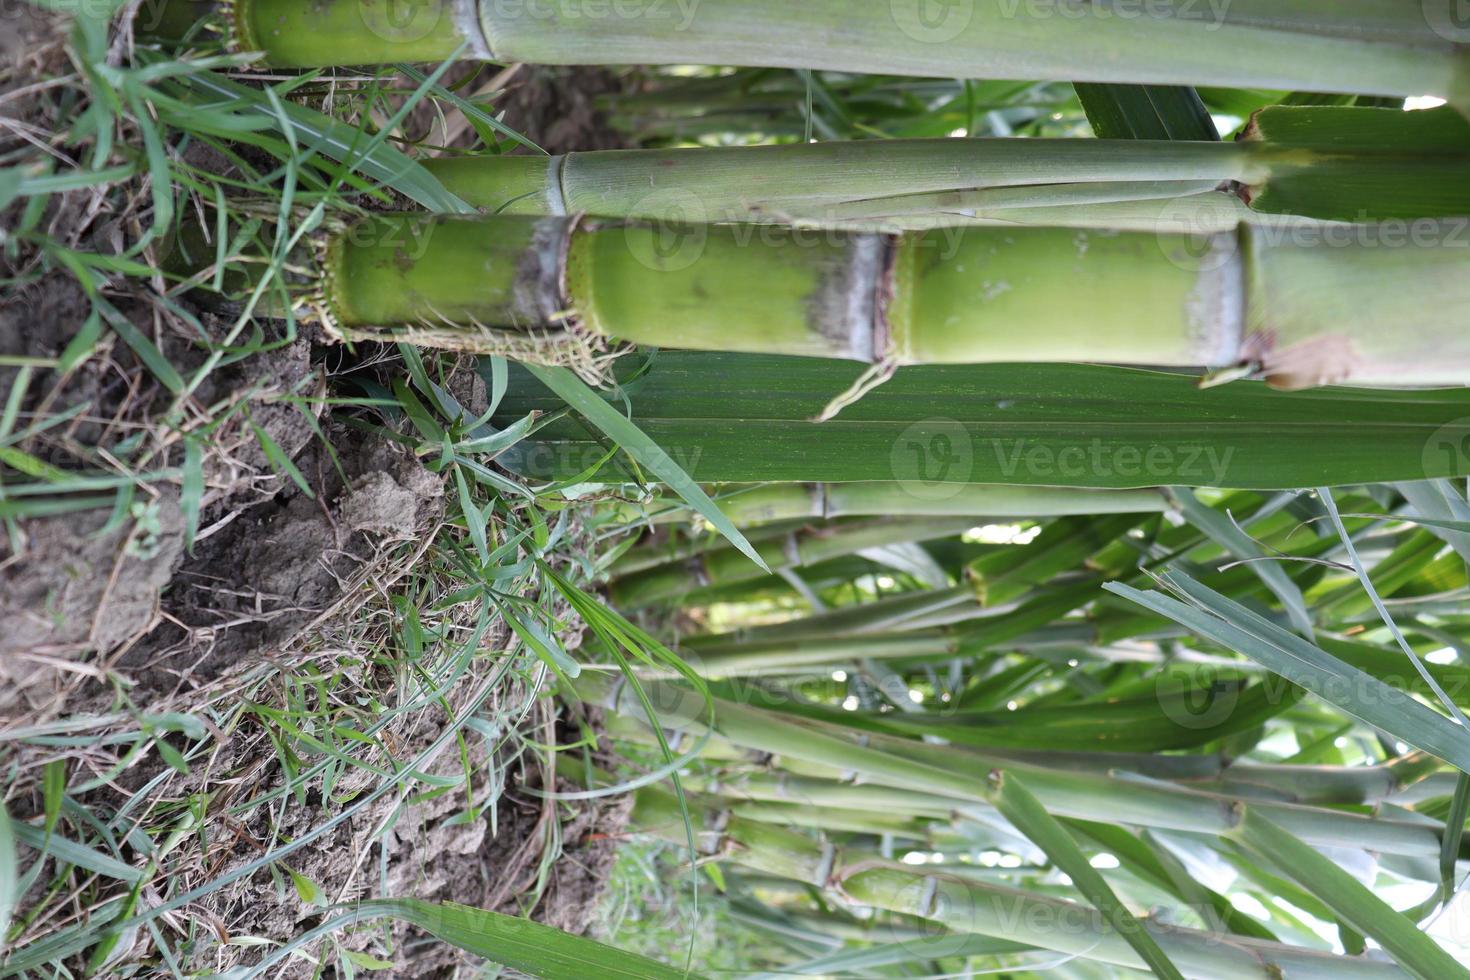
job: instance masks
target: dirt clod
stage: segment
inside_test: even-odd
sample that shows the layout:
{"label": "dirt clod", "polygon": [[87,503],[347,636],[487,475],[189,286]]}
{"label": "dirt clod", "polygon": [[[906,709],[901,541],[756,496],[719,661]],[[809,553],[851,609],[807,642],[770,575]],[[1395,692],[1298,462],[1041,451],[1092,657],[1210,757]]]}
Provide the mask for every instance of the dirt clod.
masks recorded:
{"label": "dirt clod", "polygon": [[84,649],[112,650],[144,632],[154,620],[161,590],[169,583],[181,559],[183,522],[175,494],[162,493],[156,498],[135,503],[132,519],[110,522],[107,510],[26,521],[23,549],[9,553],[0,540],[0,624],[0,678],[0,712],[18,710],[21,698],[35,706],[53,672],[23,654],[71,658]]}

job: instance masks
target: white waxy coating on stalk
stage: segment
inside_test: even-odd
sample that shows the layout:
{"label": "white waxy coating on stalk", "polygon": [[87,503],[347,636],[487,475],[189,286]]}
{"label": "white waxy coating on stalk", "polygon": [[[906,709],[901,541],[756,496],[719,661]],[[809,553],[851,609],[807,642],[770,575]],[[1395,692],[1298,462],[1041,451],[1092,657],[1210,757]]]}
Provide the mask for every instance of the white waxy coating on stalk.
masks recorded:
{"label": "white waxy coating on stalk", "polygon": [[553,155],[548,158],[546,179],[545,198],[548,216],[563,217],[567,215],[565,189],[563,183],[567,158],[566,155]]}
{"label": "white waxy coating on stalk", "polygon": [[870,363],[880,360],[886,354],[880,339],[886,335],[879,296],[884,284],[889,265],[890,242],[886,236],[859,232],[848,237],[841,263],[822,278],[816,291],[810,296],[807,307],[807,317],[810,328],[836,341],[845,357]]}
{"label": "white waxy coating on stalk", "polygon": [[1200,260],[1201,266],[1196,287],[1188,298],[1187,319],[1198,345],[1200,363],[1212,367],[1224,367],[1240,363],[1246,331],[1245,267],[1238,230],[1211,235],[1207,250]]}
{"label": "white waxy coating on stalk", "polygon": [[467,56],[474,59],[488,61],[496,60],[480,15],[481,0],[453,0],[451,14],[456,30],[469,44]]}
{"label": "white waxy coating on stalk", "polygon": [[515,315],[526,325],[540,326],[554,323],[566,309],[564,278],[567,253],[574,224],[562,218],[549,218],[536,222],[530,247],[521,253],[513,286],[513,307]]}

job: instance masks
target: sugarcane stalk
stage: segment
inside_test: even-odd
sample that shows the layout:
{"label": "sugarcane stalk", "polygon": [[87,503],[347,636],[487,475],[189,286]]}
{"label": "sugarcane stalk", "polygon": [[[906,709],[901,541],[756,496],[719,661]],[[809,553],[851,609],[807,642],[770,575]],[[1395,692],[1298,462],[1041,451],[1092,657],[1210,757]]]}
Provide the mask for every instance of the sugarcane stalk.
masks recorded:
{"label": "sugarcane stalk", "polygon": [[[343,339],[407,341],[459,349],[505,352],[505,334],[533,339],[570,326],[578,335],[670,347],[839,358],[868,363],[885,372],[904,364],[1084,361],[1241,369],[1290,388],[1337,382],[1388,385],[1460,384],[1470,380],[1470,333],[1442,311],[1470,306],[1470,255],[1446,224],[1390,248],[1350,237],[1338,244],[1273,237],[1246,226],[1200,243],[1187,235],[1094,234],[1054,228],[958,229],[890,236],[790,230],[777,240],[761,239],[751,225],[693,226],[670,238],[668,227],[512,217],[465,219],[390,216],[369,218],[328,240],[318,310]],[[1404,295],[1433,296],[1434,303],[1402,303]]]}
{"label": "sugarcane stalk", "polygon": [[[1137,970],[1143,965],[1124,938],[1095,910],[1069,901],[940,872],[920,870],[885,861],[874,854],[837,849],[828,842],[778,826],[747,820],[706,804],[690,809],[702,853],[770,874],[822,888],[847,901],[935,921],[955,931],[992,936]],[[1345,957],[1247,937],[1175,927],[1145,919],[1142,923],[1186,976],[1203,980],[1278,980],[1283,976],[1328,980],[1399,978],[1406,976],[1395,964],[1358,957]],[[638,829],[676,844],[686,843],[684,815],[672,795],[659,790],[640,790],[632,819]]]}
{"label": "sugarcane stalk", "polygon": [[[973,518],[933,517],[882,519],[826,528],[802,527],[776,540],[759,542],[755,548],[772,571],[797,568],[836,557],[903,542],[922,541],[959,533],[972,526]],[[731,583],[752,580],[767,574],[731,546],[722,546],[696,555],[686,561],[646,565],[643,556],[632,552],[613,566],[610,594],[616,607],[636,608],[680,596],[695,586]],[[630,574],[622,574],[626,568],[638,569]]]}
{"label": "sugarcane stalk", "polygon": [[810,672],[813,668],[852,664],[863,659],[884,660],[914,657],[948,659],[958,655],[961,647],[961,635],[948,628],[829,638],[807,637],[738,643],[719,647],[681,648],[681,655],[702,676],[710,679]]}
{"label": "sugarcane stalk", "polygon": [[829,612],[790,620],[786,622],[740,629],[729,633],[703,634],[680,638],[680,650],[713,651],[754,642],[849,636],[907,628],[914,618],[960,608],[967,611],[981,608],[973,586],[966,584],[944,589],[918,591],[880,599],[872,602],[840,607]]}
{"label": "sugarcane stalk", "polygon": [[[1016,772],[1049,811],[1059,816],[1205,834],[1224,834],[1236,827],[1246,810],[1258,811],[1313,845],[1367,849],[1387,854],[1428,857],[1440,854],[1440,836],[1435,824],[1395,820],[1260,799],[1233,798],[1155,782],[1145,783],[1089,772],[1053,770],[950,745],[936,745],[777,713],[716,698],[715,731],[740,746],[860,775],[867,781],[992,806],[995,793],[986,777],[991,771]],[[705,717],[705,700],[688,689],[665,681],[643,681],[663,719],[676,720],[692,735],[704,734],[703,724],[689,719]],[[585,672],[574,684],[579,697],[635,718],[642,708],[619,679]]]}
{"label": "sugarcane stalk", "polygon": [[[1466,69],[1451,0],[1389,5],[1368,0],[1298,0],[1289,4],[1243,3],[1203,9],[1197,4],[1153,5],[1144,12],[1131,5],[969,0],[937,10],[913,0],[857,5],[828,0],[793,5],[782,0],[704,0],[696,2],[529,0],[408,0],[395,6],[333,0],[304,5],[294,0],[232,0],[223,19],[233,48],[262,53],[266,64],[278,67],[322,67],[463,57],[548,64],[706,64],[822,69],[950,78],[1011,78],[1231,86],[1458,98],[1466,92]],[[166,0],[197,11],[197,0]]]}
{"label": "sugarcane stalk", "polygon": [[[670,536],[664,539],[644,543],[629,549],[618,556],[609,572],[616,577],[624,577],[646,570],[688,561],[711,551],[718,551],[726,542],[714,533],[686,536]],[[780,550],[792,535],[812,531],[811,526],[799,521],[787,521],[751,529],[746,538],[753,546],[771,545],[773,550]],[[837,527],[829,524],[824,530],[830,533]]]}
{"label": "sugarcane stalk", "polygon": [[832,780],[796,776],[779,771],[722,773],[716,778],[685,777],[686,788],[706,796],[759,802],[800,804],[827,809],[842,809],[901,814],[932,819],[949,819],[967,805],[950,797],[881,785],[861,783],[845,783]]}
{"label": "sugarcane stalk", "polygon": [[[721,511],[738,527],[747,528],[789,520],[889,516],[970,516],[979,524],[987,519],[1008,520],[1122,513],[1157,513],[1170,506],[1165,494],[1154,490],[1102,491],[1069,488],[966,485],[940,499],[915,494],[903,483],[876,481],[863,483],[769,484],[727,488],[714,498]],[[663,524],[692,520],[694,516],[683,503],[660,499],[646,503],[619,502],[603,509],[607,519],[617,522]]]}
{"label": "sugarcane stalk", "polygon": [[[810,672],[813,668],[846,665],[866,659],[931,662],[998,649],[1024,649],[1078,641],[1088,634],[1072,631],[1074,624],[1055,620],[1090,601],[1090,595],[1061,591],[1038,593],[1026,602],[988,607],[984,581],[972,581],[966,585],[887,600],[875,610],[861,605],[816,617],[811,625],[800,620],[754,631],[744,636],[720,635],[697,637],[680,644],[680,654],[704,676],[710,679]],[[1101,617],[1081,626],[1097,635],[1106,624],[1111,641],[1154,633],[1159,621],[1137,616],[1115,623]],[[1263,589],[1250,568],[1239,566],[1226,573],[1239,596]],[[1034,584],[1003,592],[1006,599],[1016,599],[1033,591]],[[1465,686],[1442,667],[1437,675],[1457,690]],[[896,617],[900,620],[882,631],[872,628]],[[1154,681],[1140,682],[1151,691]]]}
{"label": "sugarcane stalk", "polygon": [[[1245,140],[1231,143],[1148,140],[1036,139],[905,139],[573,153],[549,158],[511,155],[434,158],[424,164],[451,192],[488,213],[649,219],[687,224],[773,221],[852,229],[915,230],[946,224],[1009,222],[1096,225],[1099,216],[1122,211],[1094,206],[1124,205],[1151,219],[1146,231],[1226,229],[1241,218],[1271,224],[1279,215],[1328,220],[1413,219],[1470,214],[1470,189],[1462,178],[1470,158],[1470,125],[1450,111],[1409,113],[1357,108],[1273,107],[1258,113]],[[1227,207],[1228,195],[1209,192],[1235,186],[1252,208]]]}
{"label": "sugarcane stalk", "polygon": [[[1170,775],[1167,757],[1114,753],[1008,752],[986,750],[988,754],[1039,767],[1085,772],[1122,770],[1173,781],[1186,788],[1208,788],[1225,796],[1309,805],[1363,804],[1381,802],[1402,788],[1404,776],[1394,763],[1372,766],[1305,766],[1231,763],[1221,757],[1185,757],[1198,768],[1213,767],[1221,775],[1209,781]],[[905,813],[937,819],[991,812],[946,796],[872,783],[858,783],[780,771],[722,771],[717,779],[686,781],[691,788],[708,794],[755,801]],[[1416,762],[1438,767],[1442,764],[1428,756]]]}
{"label": "sugarcane stalk", "polygon": [[[1127,772],[1225,796],[1310,805],[1373,804],[1388,800],[1412,802],[1454,792],[1454,775],[1440,772],[1444,763],[1418,750],[1381,764],[1369,766],[1323,766],[1240,763],[1221,755],[1168,755],[1153,753],[1081,752],[993,748],[984,750],[984,759],[1003,759],[1045,769],[1086,773]],[[712,735],[700,753],[701,760],[757,766],[754,771],[723,768],[718,779],[686,778],[687,785],[698,791],[755,800],[813,802],[827,807],[884,808],[893,806],[895,794],[902,794],[915,815],[941,817],[966,809],[966,803],[953,797],[872,783],[851,781],[852,773],[786,756],[768,754],[741,747],[719,735]],[[653,747],[658,743],[647,725],[616,712],[608,717],[608,732],[614,739]],[[961,759],[976,754],[974,749],[956,747]],[[677,739],[681,730],[670,730],[665,738]],[[984,765],[977,755],[974,767]]]}
{"label": "sugarcane stalk", "polygon": [[[987,609],[972,603],[907,623],[888,632],[855,630],[845,635],[827,637],[800,631],[740,640],[728,635],[697,636],[679,645],[680,654],[704,676],[715,679],[740,675],[765,676],[812,673],[816,669],[848,666],[859,660],[894,661],[909,666],[935,663],[991,651],[1038,651],[1092,647],[1121,640],[1165,640],[1188,635],[1180,629],[1163,627],[1162,621],[1145,616],[1106,618],[1100,621],[1067,620],[1030,628],[1029,620],[1003,622],[993,629],[975,621],[1008,616],[1021,610],[1020,605]],[[1100,652],[1092,655],[1118,662],[1163,663],[1164,655],[1141,650]],[[1181,663],[1196,663],[1252,669],[1249,664],[1185,653],[1175,658]]]}
{"label": "sugarcane stalk", "polygon": [[[1252,160],[1263,144],[1221,144],[1069,139],[898,139],[890,140],[585,152],[548,157],[506,155],[439,158],[424,163],[454,194],[491,213],[555,216],[578,214],[675,220],[693,224],[720,221],[750,221],[790,214],[798,210],[950,192],[1099,183],[1109,186],[1121,181],[1203,184],[1195,193],[1230,180],[1250,184],[1267,176],[1267,164]],[[1303,165],[1317,155],[1287,151]]]}
{"label": "sugarcane stalk", "polygon": [[[932,939],[933,931],[932,925],[902,914],[888,914],[877,920],[861,921],[848,916],[840,916],[809,911],[798,906],[781,908],[778,913],[783,921],[797,924],[816,934],[829,937],[836,943],[849,941],[866,942],[877,940],[892,942]],[[803,901],[810,900],[811,891],[800,883],[787,879],[742,871],[739,880],[752,884],[764,899],[770,896],[788,896]],[[1024,948],[1019,944],[1012,944],[1009,950],[1001,941],[986,939],[999,953]],[[790,976],[788,972],[763,976],[759,980],[776,980]],[[755,976],[746,980],[758,980]]]}
{"label": "sugarcane stalk", "polygon": [[1416,751],[1377,766],[1238,765],[1226,766],[1218,778],[1194,784],[1199,788],[1230,795],[1249,796],[1267,792],[1289,802],[1331,804],[1367,804],[1378,803],[1429,779],[1444,764],[1426,753]]}
{"label": "sugarcane stalk", "polygon": [[906,814],[902,809],[883,813],[846,808],[828,808],[806,803],[796,804],[784,802],[730,800],[723,803],[733,817],[781,826],[876,837],[890,836],[922,845],[929,849],[948,847],[969,847],[973,841],[938,819]]}

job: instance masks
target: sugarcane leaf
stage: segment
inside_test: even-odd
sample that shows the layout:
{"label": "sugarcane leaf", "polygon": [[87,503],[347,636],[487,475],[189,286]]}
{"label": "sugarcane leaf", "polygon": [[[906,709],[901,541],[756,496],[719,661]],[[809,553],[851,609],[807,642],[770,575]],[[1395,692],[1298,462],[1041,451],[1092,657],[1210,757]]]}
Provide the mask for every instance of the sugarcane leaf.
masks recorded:
{"label": "sugarcane leaf", "polygon": [[1445,900],[1449,900],[1456,888],[1455,874],[1463,837],[1470,814],[1470,774],[1461,773],[1458,778],[1449,813],[1446,818],[1440,858],[1441,894]]}
{"label": "sugarcane leaf", "polygon": [[948,576],[928,552],[916,542],[901,542],[859,550],[858,554],[872,561],[911,576],[931,588],[943,588],[950,584]]}
{"label": "sugarcane leaf", "polygon": [[1266,551],[1229,516],[1205,504],[1188,488],[1177,488],[1175,498],[1185,519],[1217,544],[1236,557],[1248,561],[1248,566],[1283,604],[1294,627],[1310,640],[1314,638],[1313,624],[1301,590],[1276,560],[1268,558]]}
{"label": "sugarcane leaf", "polygon": [[743,535],[686,471],[673,460],[658,442],[646,435],[637,424],[621,414],[568,369],[526,364],[525,369],[619,445],[642,466],[662,481],[702,516],[725,538],[764,571],[769,572],[769,567]]}
{"label": "sugarcane leaf", "polygon": [[[1192,377],[1098,366],[1022,364],[906,367],[827,424],[808,421],[853,380],[850,364],[811,358],[663,352],[649,368],[633,398],[631,423],[659,445],[680,447],[689,477],[704,483],[900,481],[920,494],[943,494],[947,483],[1129,488],[1175,485],[1270,489],[1470,475],[1470,459],[1459,453],[1426,453],[1425,447],[1470,434],[1470,389],[1407,391],[1330,387],[1283,393],[1251,381],[1200,390]],[[527,477],[556,480],[571,477],[602,447],[575,419],[551,420],[500,460]],[[536,411],[561,411],[564,402],[520,366],[512,366],[512,383],[496,419],[499,427]]]}
{"label": "sugarcane leaf", "polygon": [[1329,907],[1339,919],[1356,931],[1375,940],[1405,969],[1422,980],[1447,980],[1451,978],[1470,978],[1470,972],[1409,919],[1385,903],[1355,878],[1332,861],[1256,811],[1247,808],[1237,829],[1233,832],[1246,846],[1288,873]]}
{"label": "sugarcane leaf", "polygon": [[585,980],[589,977],[624,978],[631,980],[698,980],[698,975],[664,965],[653,960],[528,920],[452,903],[438,903],[402,898],[364,900],[352,907],[356,915],[364,919],[390,917],[409,923],[463,950],[543,980]]}
{"label": "sugarcane leaf", "polygon": [[1067,875],[1088,901],[1097,908],[1133,948],[1156,976],[1170,980],[1183,980],[1183,976],[1140,921],[1132,914],[1117,896],[1099,871],[1093,867],[1066,828],[1048,813],[1014,773],[997,774],[991,777],[1000,786],[994,801],[997,809],[1030,840],[1045,852],[1050,860]]}
{"label": "sugarcane leaf", "polygon": [[1200,913],[1212,929],[1222,926],[1233,933],[1273,941],[1278,938],[1265,926],[1234,908],[1228,898],[1198,882],[1184,864],[1146,831],[1140,836],[1123,826],[1065,818],[1062,823],[1073,831],[1090,838],[1105,850],[1118,858],[1122,867],[1170,893]]}
{"label": "sugarcane leaf", "polygon": [[[1255,114],[1241,138],[1248,141],[1270,140],[1276,146],[1307,151],[1300,166],[1275,169],[1264,181],[1250,188],[1250,207],[1262,212],[1306,214],[1325,220],[1362,221],[1394,218],[1405,220],[1460,215],[1470,212],[1470,190],[1461,178],[1470,155],[1470,122],[1451,106],[1413,112],[1357,106],[1271,106]],[[1354,165],[1343,162],[1356,151],[1364,154]],[[1376,165],[1368,152],[1381,155]]]}
{"label": "sugarcane leaf", "polygon": [[1049,751],[1079,751],[1154,752],[1192,748],[1251,729],[1289,709],[1300,697],[1299,691],[1268,684],[1230,685],[1160,692],[1155,697],[983,712],[906,713],[847,710],[796,699],[788,691],[765,691],[713,680],[710,688],[725,697],[760,704],[795,715],[875,732],[939,738],[950,743],[984,749],[1027,749]]}
{"label": "sugarcane leaf", "polygon": [[933,937],[923,937],[891,943],[877,944],[841,951],[785,966],[780,973],[766,973],[753,976],[748,980],[772,980],[791,975],[864,976],[866,971],[878,968],[909,965],[923,967],[935,960],[956,957],[993,956],[1033,951],[1035,947],[1009,940],[977,935],[948,935]]}
{"label": "sugarcane leaf", "polygon": [[1264,108],[1254,114],[1244,138],[1271,142],[1276,145],[1328,150],[1360,149],[1382,151],[1386,150],[1431,153],[1470,151],[1470,121],[1449,106],[1411,112],[1360,106],[1298,106],[1277,105]]}
{"label": "sugarcane leaf", "polygon": [[1464,771],[1470,772],[1470,734],[1458,725],[1408,695],[1343,662],[1314,645],[1176,570],[1166,574],[1162,580],[1188,598],[1194,606],[1154,591],[1143,591],[1122,583],[1107,583],[1104,588],[1174,621],[1200,635],[1244,655],[1365,722],[1441,758]]}
{"label": "sugarcane leaf", "polygon": [[[1470,533],[1470,520],[1441,519],[1421,516],[1416,513],[1402,513],[1390,515],[1381,514],[1342,512],[1343,517],[1366,519],[1383,522],[1399,522],[1439,531]],[[1438,535],[1443,540],[1449,541],[1444,535]]]}
{"label": "sugarcane leaf", "polygon": [[1198,92],[1191,87],[1102,83],[1074,83],[1074,87],[1096,136],[1103,139],[1127,139],[1219,141],[1219,132]]}
{"label": "sugarcane leaf", "polygon": [[1459,725],[1461,732],[1470,735],[1470,722],[1453,699],[1442,688],[1409,644],[1380,597],[1371,577],[1363,566],[1356,545],[1343,523],[1331,490],[1322,487],[1318,492],[1341,539],[1350,561],[1375,609],[1414,668]]}
{"label": "sugarcane leaf", "polygon": [[1470,504],[1448,480],[1404,482],[1396,487],[1413,508],[1413,514],[1405,517],[1426,528],[1448,544],[1466,561],[1470,563]]}
{"label": "sugarcane leaf", "polygon": [[[1436,697],[1434,690],[1401,651],[1387,648],[1378,644],[1319,635],[1317,645],[1341,661],[1364,672],[1397,689],[1414,692],[1428,698]],[[1443,690],[1448,692],[1456,704],[1470,704],[1470,668],[1462,664],[1426,664],[1425,670]]]}

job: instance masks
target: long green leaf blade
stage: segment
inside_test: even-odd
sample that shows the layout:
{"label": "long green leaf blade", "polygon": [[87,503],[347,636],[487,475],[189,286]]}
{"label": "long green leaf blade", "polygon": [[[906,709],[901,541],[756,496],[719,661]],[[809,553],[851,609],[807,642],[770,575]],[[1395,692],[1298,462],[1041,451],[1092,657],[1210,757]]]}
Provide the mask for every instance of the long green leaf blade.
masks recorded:
{"label": "long green leaf blade", "polygon": [[1042,850],[1070,878],[1081,893],[1099,910],[1140,956],[1156,976],[1170,980],[1184,980],[1182,975],[1144,926],[1123,904],[1098,870],[1093,867],[1065,827],[1047,812],[1035,797],[1012,772],[994,777],[1000,786],[995,805],[1011,823]]}
{"label": "long green leaf blade", "polygon": [[527,365],[526,369],[556,394],[619,445],[642,466],[655,475],[710,523],[722,535],[759,567],[769,573],[769,568],[745,537],[684,469],[673,460],[657,441],[649,437],[634,423],[617,411],[570,371],[564,368]]}
{"label": "long green leaf blade", "polygon": [[1178,571],[1169,573],[1164,580],[1198,604],[1197,608],[1156,592],[1146,592],[1121,583],[1106,583],[1104,589],[1129,599],[1259,663],[1367,723],[1470,772],[1470,732],[1402,692],[1349,665]]}
{"label": "long green leaf blade", "polygon": [[696,976],[631,953],[528,920],[451,903],[434,903],[411,899],[374,899],[357,904],[354,909],[365,918],[390,916],[412,924],[464,950],[544,980],[586,980],[590,977],[636,980],[699,980]]}
{"label": "long green leaf blade", "polygon": [[1229,517],[1203,503],[1195,494],[1186,489],[1180,489],[1175,496],[1185,519],[1217,544],[1239,559],[1246,560],[1251,569],[1283,604],[1295,628],[1309,639],[1314,638],[1313,626],[1302,592],[1280,564],[1268,557],[1264,549]]}
{"label": "long green leaf blade", "polygon": [[[1336,387],[1284,393],[1250,381],[1200,390],[1195,379],[1183,375],[1083,365],[985,365],[906,368],[826,424],[810,422],[861,370],[848,363],[808,358],[661,352],[632,395],[632,424],[660,446],[678,447],[688,475],[702,483],[898,481],[921,495],[944,495],[947,483],[1124,488],[1170,485],[1273,489],[1470,475],[1470,458],[1425,450],[1429,446],[1454,443],[1470,434],[1470,389],[1399,391]],[[576,419],[553,420],[500,458],[512,469],[538,479],[570,479],[604,450]],[[533,412],[555,413],[565,404],[526,369],[511,367],[510,388],[494,421],[500,428]]]}
{"label": "long green leaf blade", "polygon": [[141,879],[143,872],[112,857],[87,846],[53,833],[48,835],[44,829],[22,821],[11,823],[11,830],[15,838],[31,847],[48,854],[57,861],[84,869],[91,872],[131,883]]}
{"label": "long green leaf blade", "polygon": [[1217,141],[1220,134],[1196,89],[1184,86],[1139,85],[1103,83],[1074,83],[1074,87],[1097,137],[1104,139],[1131,139]]}
{"label": "long green leaf blade", "polygon": [[1403,915],[1382,901],[1370,890],[1331,860],[1258,813],[1247,811],[1236,834],[1248,846],[1285,871],[1325,903],[1347,924],[1359,932],[1376,940],[1401,966],[1422,980],[1450,980],[1454,978],[1470,978],[1470,971]]}

